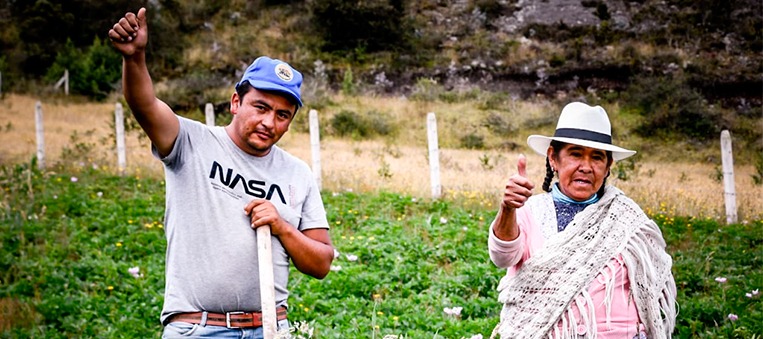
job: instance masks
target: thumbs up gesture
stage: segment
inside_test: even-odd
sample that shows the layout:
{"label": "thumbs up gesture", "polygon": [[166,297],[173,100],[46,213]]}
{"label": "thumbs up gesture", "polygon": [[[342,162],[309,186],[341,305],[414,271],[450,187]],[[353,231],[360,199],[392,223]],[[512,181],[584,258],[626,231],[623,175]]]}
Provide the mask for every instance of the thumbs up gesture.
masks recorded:
{"label": "thumbs up gesture", "polygon": [[148,41],[148,32],[145,7],[138,11],[137,15],[131,12],[126,13],[124,17],[122,18],[109,30],[108,35],[113,45],[123,56],[128,57],[140,52],[144,52]]}
{"label": "thumbs up gesture", "polygon": [[517,164],[517,173],[511,176],[505,187],[503,198],[501,203],[501,207],[509,210],[518,208],[523,206],[529,197],[532,196],[532,191],[535,185],[527,178],[526,167],[527,160],[524,155],[520,155]]}

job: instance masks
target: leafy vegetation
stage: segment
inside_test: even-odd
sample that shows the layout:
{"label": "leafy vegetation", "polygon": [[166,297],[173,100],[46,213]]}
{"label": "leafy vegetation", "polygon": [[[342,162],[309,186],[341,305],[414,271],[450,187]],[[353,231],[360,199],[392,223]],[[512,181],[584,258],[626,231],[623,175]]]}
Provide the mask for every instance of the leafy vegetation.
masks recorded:
{"label": "leafy vegetation", "polygon": [[377,0],[356,2],[339,0],[317,0],[309,2],[309,8],[314,17],[312,21],[317,32],[321,35],[323,43],[321,47],[325,51],[342,53],[353,50],[360,58],[366,53],[399,49],[405,45],[406,35],[409,30],[405,24],[405,8],[403,0]]}
{"label": "leafy vegetation", "polygon": [[51,83],[57,81],[66,71],[77,76],[70,76],[70,89],[72,93],[88,96],[96,100],[103,100],[116,89],[122,75],[121,69],[113,66],[121,63],[121,58],[106,43],[97,37],[86,51],[82,52],[74,46],[70,39],[57,54],[55,61],[46,74],[46,79]]}
{"label": "leafy vegetation", "polygon": [[[113,338],[158,336],[161,330],[158,318],[162,303],[165,241],[163,229],[164,189],[162,180],[132,176],[115,176],[90,163],[72,169],[59,166],[49,171],[39,171],[35,162],[0,166],[0,337],[5,338]],[[427,201],[389,192],[358,194],[350,192],[323,192],[335,247],[340,251],[330,274],[321,282],[293,271],[291,283],[290,319],[317,338],[369,338],[391,334],[414,338],[467,338],[479,334],[488,336],[497,322],[500,310],[495,289],[504,272],[490,264],[486,248],[486,229],[495,212],[480,207],[466,196],[440,201]],[[750,338],[763,334],[763,304],[759,292],[763,282],[763,220],[724,226],[713,220],[671,215],[662,210],[648,213],[661,226],[673,258],[680,310],[675,335],[681,338]]]}
{"label": "leafy vegetation", "polygon": [[360,139],[367,138],[378,135],[383,136],[393,135],[396,131],[396,127],[385,114],[374,111],[369,112],[363,115],[347,110],[343,110],[332,117],[329,121],[332,133],[339,136],[347,136],[356,139]]}
{"label": "leafy vegetation", "polygon": [[635,131],[644,136],[657,134],[666,139],[673,138],[687,138],[691,140],[705,141],[716,138],[722,128],[729,128],[728,123],[724,122],[718,111],[708,106],[702,95],[688,86],[677,77],[660,77],[656,78],[638,78],[625,94],[629,106],[645,118]]}
{"label": "leafy vegetation", "polygon": [[[135,11],[140,6],[145,6],[147,2],[119,0],[107,1],[72,1],[54,2],[42,0],[38,1],[6,1],[0,4],[0,26],[3,32],[0,36],[0,46],[3,55],[9,55],[7,72],[4,76],[4,81],[22,90],[24,81],[33,80],[50,72],[49,68],[56,63],[60,51],[65,48],[71,56],[71,46],[83,53],[93,45],[94,39],[98,38],[108,43],[106,33],[116,21],[128,11]],[[153,71],[157,71],[161,74],[167,74],[167,70],[177,66],[177,62],[182,54],[183,36],[193,31],[186,25],[173,24],[170,20],[187,21],[189,9],[184,6],[174,5],[175,1],[159,1],[155,3],[172,15],[152,17],[152,32],[156,32],[152,46],[150,55]],[[121,66],[119,61],[107,64],[119,73]],[[108,47],[108,51],[119,60],[117,53]],[[72,73],[73,78],[80,74]],[[88,96],[92,93],[81,93]]]}

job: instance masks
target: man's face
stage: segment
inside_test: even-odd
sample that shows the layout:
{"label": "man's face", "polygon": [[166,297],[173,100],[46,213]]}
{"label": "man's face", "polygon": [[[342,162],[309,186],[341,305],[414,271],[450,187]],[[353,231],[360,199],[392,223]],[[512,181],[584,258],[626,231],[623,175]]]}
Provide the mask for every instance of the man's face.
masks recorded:
{"label": "man's face", "polygon": [[278,142],[288,129],[297,109],[296,105],[291,103],[286,97],[275,93],[262,91],[252,88],[242,99],[235,91],[231,99],[231,112],[233,116],[232,122],[226,129],[236,145],[247,153],[256,156],[264,156],[268,154],[272,146]]}

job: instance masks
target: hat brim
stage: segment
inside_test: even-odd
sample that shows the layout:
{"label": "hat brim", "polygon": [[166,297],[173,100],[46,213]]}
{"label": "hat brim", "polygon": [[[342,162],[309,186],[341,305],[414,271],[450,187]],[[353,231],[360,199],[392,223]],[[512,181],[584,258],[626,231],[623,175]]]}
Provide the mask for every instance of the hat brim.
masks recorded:
{"label": "hat brim", "polygon": [[578,145],[612,152],[612,156],[615,161],[618,161],[629,157],[637,153],[634,151],[625,149],[614,145],[593,141],[572,138],[560,137],[549,137],[538,135],[530,135],[527,140],[527,142],[531,149],[540,155],[545,156],[552,140],[560,141],[565,143]]}
{"label": "hat brim", "polygon": [[299,96],[287,88],[273,83],[264,81],[256,80],[249,80],[251,86],[259,90],[269,91],[273,91],[285,94],[287,96],[297,103],[298,107],[302,107],[303,104]]}

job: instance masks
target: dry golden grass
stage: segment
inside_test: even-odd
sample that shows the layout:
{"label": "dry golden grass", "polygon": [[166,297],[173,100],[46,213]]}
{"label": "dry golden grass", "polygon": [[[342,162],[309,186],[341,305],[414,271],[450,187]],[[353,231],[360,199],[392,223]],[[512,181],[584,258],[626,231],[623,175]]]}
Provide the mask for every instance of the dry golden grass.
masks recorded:
{"label": "dry golden grass", "polygon": [[[445,134],[458,132],[459,116],[468,111],[467,104],[450,105],[431,103],[419,103],[393,98],[337,98],[339,107],[361,111],[371,109],[382,110],[414,131],[390,139],[368,140],[348,140],[324,136],[321,145],[322,184],[325,190],[334,191],[352,190],[356,192],[385,191],[399,192],[426,199],[431,196],[425,126],[426,112],[437,111],[440,140],[453,138]],[[718,169],[711,164],[692,161],[654,162],[645,157],[633,178],[627,181],[609,180],[636,201],[648,212],[725,219],[723,183],[713,179]],[[516,160],[520,152],[528,156],[528,175],[539,188],[544,172],[544,159],[530,151],[523,142],[528,132],[510,138],[522,145],[517,151],[481,150],[465,150],[441,145],[440,153],[442,192],[445,198],[496,209],[505,180],[516,170]],[[71,137],[75,132],[82,137],[78,141],[97,144],[91,159],[107,170],[115,170],[116,164],[112,129],[114,104],[73,104],[62,101],[43,103],[47,164],[54,164],[61,159],[62,149],[72,147]],[[6,96],[0,104],[0,163],[28,162],[36,151],[34,120],[35,98],[12,94]],[[755,169],[749,165],[736,165],[735,172],[739,221],[763,219],[763,186],[754,186],[751,177]],[[128,174],[162,176],[161,164],[151,156],[146,138],[137,131],[128,134],[127,148]],[[309,135],[292,129],[280,142],[280,146],[310,164],[311,158]],[[552,105],[516,102],[516,109],[531,116],[547,114]],[[331,110],[320,114],[332,114]]]}
{"label": "dry golden grass", "polygon": [[[45,154],[46,165],[50,166],[62,160],[62,153],[66,148],[73,149],[72,137],[76,132],[78,142],[95,144],[90,160],[103,162],[107,170],[116,168],[117,160],[115,141],[113,134],[115,103],[71,103],[60,99],[45,101],[28,96],[8,94],[0,102],[0,163],[4,164],[28,161],[36,154],[37,146],[35,130],[35,102],[42,101]],[[128,133],[126,140],[126,155],[130,171],[142,171],[147,169],[159,176],[162,172],[161,164],[154,162],[150,153],[147,138],[139,138],[138,133]],[[77,166],[82,164],[68,164]]]}
{"label": "dry golden grass", "polygon": [[[374,96],[352,97],[345,97],[340,94],[331,99],[337,104],[326,107],[320,111],[320,118],[323,123],[327,123],[336,114],[346,110],[355,112],[361,115],[376,114],[384,114],[397,123],[399,132],[390,138],[396,145],[412,145],[427,146],[426,116],[430,112],[435,112],[437,116],[438,142],[441,148],[458,148],[460,144],[460,137],[471,134],[478,134],[485,137],[485,146],[498,146],[506,142],[523,143],[529,133],[538,132],[529,130],[507,136],[495,136],[487,131],[484,120],[485,116],[491,110],[486,111],[480,110],[474,102],[451,103],[419,101],[398,97],[378,97]],[[512,125],[519,126],[531,121],[554,119],[558,108],[547,102],[534,102],[516,101],[507,99],[507,105],[500,112],[513,118]],[[299,119],[307,119],[298,116]]]}

